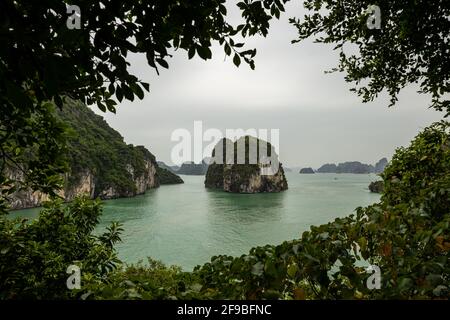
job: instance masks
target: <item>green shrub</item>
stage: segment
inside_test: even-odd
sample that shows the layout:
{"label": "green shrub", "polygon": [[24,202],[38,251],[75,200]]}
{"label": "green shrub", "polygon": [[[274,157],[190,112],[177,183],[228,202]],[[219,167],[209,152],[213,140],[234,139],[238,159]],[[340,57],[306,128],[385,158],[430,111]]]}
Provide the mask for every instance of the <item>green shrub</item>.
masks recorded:
{"label": "green shrub", "polygon": [[119,264],[113,245],[120,240],[119,234],[122,229],[118,224],[112,224],[105,233],[99,236],[94,235],[93,231],[98,223],[102,208],[99,201],[93,201],[83,197],[78,197],[69,205],[65,207],[59,199],[46,203],[37,220],[29,222],[24,219],[8,219],[6,215],[0,216],[0,299],[62,299],[71,297],[71,291],[67,289],[66,281],[69,276],[66,272],[69,265],[77,265],[81,268],[83,276],[97,279],[102,279]]}

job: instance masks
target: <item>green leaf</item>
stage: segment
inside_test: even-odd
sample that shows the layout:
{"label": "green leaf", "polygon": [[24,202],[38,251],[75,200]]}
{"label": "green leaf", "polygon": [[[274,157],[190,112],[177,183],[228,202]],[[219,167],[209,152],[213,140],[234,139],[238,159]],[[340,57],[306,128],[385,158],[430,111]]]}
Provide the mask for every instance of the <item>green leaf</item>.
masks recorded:
{"label": "green leaf", "polygon": [[117,86],[115,94],[116,94],[116,98],[117,98],[119,102],[122,102],[123,98],[123,92],[121,88],[122,87]]}
{"label": "green leaf", "polygon": [[200,57],[205,60],[210,59],[212,56],[211,50],[207,47],[203,46],[199,46],[198,48],[197,46],[197,52]]}
{"label": "green leaf", "polygon": [[104,112],[106,112],[106,110],[107,110],[105,105],[103,103],[99,102],[98,101],[97,105],[100,110]]}
{"label": "green leaf", "polygon": [[294,278],[297,273],[299,269],[297,265],[297,264],[294,263],[290,265],[287,270],[287,274],[292,278]]}
{"label": "green leaf", "polygon": [[188,53],[188,58],[191,59],[194,57],[195,53],[195,47],[193,46],[189,48]]}
{"label": "green leaf", "polygon": [[136,94],[141,101],[144,97],[144,93],[143,91],[137,83],[132,83],[130,86],[134,94]]}
{"label": "green leaf", "polygon": [[241,62],[241,59],[239,55],[237,54],[235,54],[233,60],[233,62],[238,68]]}
{"label": "green leaf", "polygon": [[149,83],[141,82],[141,84],[148,93],[150,91],[150,87]]}
{"label": "green leaf", "polygon": [[226,54],[226,55],[230,56],[232,51],[230,45],[229,47],[228,43],[225,43],[224,50]]}
{"label": "green leaf", "polygon": [[168,69],[169,67],[168,63],[163,59],[161,58],[160,58],[156,59],[156,60],[160,66],[161,65],[164,68]]}

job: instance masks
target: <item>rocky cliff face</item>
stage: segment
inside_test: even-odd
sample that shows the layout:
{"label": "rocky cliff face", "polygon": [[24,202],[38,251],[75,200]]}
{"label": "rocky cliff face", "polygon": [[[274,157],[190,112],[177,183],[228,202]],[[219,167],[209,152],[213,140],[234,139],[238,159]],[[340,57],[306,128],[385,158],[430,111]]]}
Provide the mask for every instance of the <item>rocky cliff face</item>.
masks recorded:
{"label": "rocky cliff face", "polygon": [[382,173],[387,165],[388,164],[388,160],[385,158],[381,158],[375,165],[375,173]]}
{"label": "rocky cliff face", "polygon": [[[60,110],[56,110],[56,114],[67,126],[68,135],[67,146],[67,159],[69,170],[63,177],[64,185],[59,195],[67,201],[72,201],[76,195],[85,194],[92,198],[110,199],[122,197],[130,197],[145,193],[147,189],[159,187],[160,183],[160,178],[158,174],[158,165],[154,156],[144,146],[135,146],[125,143],[122,136],[108,125],[102,117],[97,115],[82,103],[70,101]],[[29,190],[22,190],[12,195],[10,205],[12,209],[17,209],[35,207],[41,205],[44,201],[48,200],[48,196],[39,192],[33,192]],[[19,170],[10,170],[9,175],[17,181],[24,181]]]}
{"label": "rocky cliff face", "polygon": [[241,167],[246,165],[237,165],[225,165],[223,172],[223,190],[227,192],[238,193],[251,193],[274,192],[280,192],[288,189],[288,185],[284,173],[284,171],[280,163],[278,172],[274,175],[261,175],[258,170],[251,174],[243,173]]}
{"label": "rocky cliff face", "polygon": [[384,189],[384,182],[382,181],[374,181],[376,182],[371,182],[368,187],[370,191],[370,192],[375,193],[383,193]]}
{"label": "rocky cliff face", "polygon": [[[212,155],[213,159],[208,168],[205,179],[205,187],[210,188],[222,189],[227,192],[242,193],[280,192],[289,188],[285,176],[283,168],[281,163],[278,164],[278,169],[275,174],[265,175],[261,174],[264,164],[259,161],[259,156],[255,164],[249,161],[249,149],[248,147],[249,139],[256,139],[252,137],[243,137],[234,143],[226,139],[222,140],[216,147]],[[245,139],[245,163],[238,165],[236,153],[237,147],[241,139]],[[234,159],[227,159],[226,148],[233,148],[234,152]],[[216,157],[215,153],[219,147],[223,149],[222,153],[223,157],[221,163]],[[258,148],[263,143],[268,143],[261,140],[257,140]],[[275,152],[269,143],[269,149]],[[275,154],[274,156],[279,157]]]}
{"label": "rocky cliff face", "polygon": [[[146,159],[145,164],[145,170],[137,175],[131,165],[128,169],[134,183],[134,187],[127,190],[120,189],[113,186],[102,187],[97,183],[98,179],[89,169],[78,173],[76,178],[72,176],[65,175],[65,187],[57,193],[66,201],[72,201],[78,195],[84,194],[92,198],[99,198],[104,200],[125,197],[132,197],[140,194],[144,194],[148,189],[159,187],[160,183],[157,173],[157,164]],[[12,194],[10,204],[11,209],[22,209],[36,207],[40,206],[44,202],[49,200],[49,196],[40,192],[34,192],[30,190],[23,190]],[[77,181],[70,184],[66,183],[70,179],[75,180]]]}
{"label": "rocky cliff face", "polygon": [[159,181],[161,185],[177,184],[181,184],[185,182],[177,175],[167,169],[163,168],[159,166],[157,169],[157,174]]}

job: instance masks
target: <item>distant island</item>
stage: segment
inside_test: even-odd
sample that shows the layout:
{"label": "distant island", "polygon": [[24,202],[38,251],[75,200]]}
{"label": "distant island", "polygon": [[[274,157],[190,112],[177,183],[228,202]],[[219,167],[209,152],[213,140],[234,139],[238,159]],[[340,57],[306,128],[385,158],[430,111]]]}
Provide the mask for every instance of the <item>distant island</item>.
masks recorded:
{"label": "distant island", "polygon": [[157,174],[159,181],[161,185],[178,184],[184,183],[184,182],[181,177],[180,177],[169,170],[165,168],[162,168],[158,166],[157,170]]}
{"label": "distant island", "polygon": [[315,173],[313,169],[310,167],[306,167],[308,168],[303,168],[298,172],[301,174],[313,174]]}
{"label": "distant island", "polygon": [[208,165],[206,161],[204,159],[201,164],[197,164],[191,161],[183,163],[181,166],[170,166],[161,161],[158,162],[158,165],[163,168],[175,174],[186,175],[205,175],[208,169]]}
{"label": "distant island", "polygon": [[340,163],[338,165],[331,163],[325,164],[320,167],[317,171],[319,173],[346,173],[361,174],[378,173],[382,173],[388,162],[387,158],[383,158],[374,165],[365,164],[357,161],[355,161]]}
{"label": "distant island", "polygon": [[[234,144],[231,140],[225,138],[217,144],[212,154],[213,162],[209,165],[205,179],[205,188],[220,189],[227,192],[238,193],[249,193],[278,192],[288,190],[288,185],[281,162],[278,165],[278,170],[275,174],[269,175],[262,175],[261,171],[264,165],[259,160],[259,156],[256,164],[249,164],[249,143],[252,139],[260,147],[263,143],[267,144],[267,149],[270,150],[271,154],[275,153],[274,148],[268,142],[249,136],[239,138]],[[226,150],[233,147],[235,156],[234,163],[236,163],[236,154],[237,146],[241,141],[245,146],[245,164],[226,164]],[[214,160],[215,154],[215,150],[222,149],[223,159],[218,163]]]}
{"label": "distant island", "polygon": [[176,171],[177,174],[188,175],[205,175],[208,169],[208,164],[204,161],[201,162],[203,163],[197,164],[195,163],[191,161],[192,162],[186,162],[181,165],[180,169]]}
{"label": "distant island", "polygon": [[166,164],[162,161],[157,161],[157,163],[159,167],[167,170],[173,173],[175,173],[181,168],[178,166],[170,166]]}

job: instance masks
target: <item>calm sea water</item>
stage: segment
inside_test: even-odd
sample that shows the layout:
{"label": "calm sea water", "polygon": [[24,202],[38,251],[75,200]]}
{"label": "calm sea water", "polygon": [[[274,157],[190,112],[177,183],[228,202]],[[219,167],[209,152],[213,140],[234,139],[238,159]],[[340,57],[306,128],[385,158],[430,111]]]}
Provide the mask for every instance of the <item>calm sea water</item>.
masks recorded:
{"label": "calm sea water", "polygon": [[[251,247],[268,244],[278,244],[286,240],[297,238],[312,225],[322,224],[352,213],[356,207],[369,205],[379,200],[379,195],[370,193],[367,184],[378,179],[377,175],[336,174],[323,174],[301,175],[297,173],[286,173],[290,189],[282,193],[262,194],[232,194],[204,189],[204,176],[182,176],[185,184],[164,186],[149,191],[144,195],[133,198],[104,201],[104,212],[98,231],[103,230],[112,221],[118,221],[122,223],[125,230],[122,237],[123,242],[118,245],[119,256],[123,261],[131,263],[143,260],[150,256],[167,264],[177,264],[188,270],[199,264],[209,261],[211,256],[222,254],[237,256],[248,252]],[[15,211],[12,215],[35,218],[39,209]]]}

